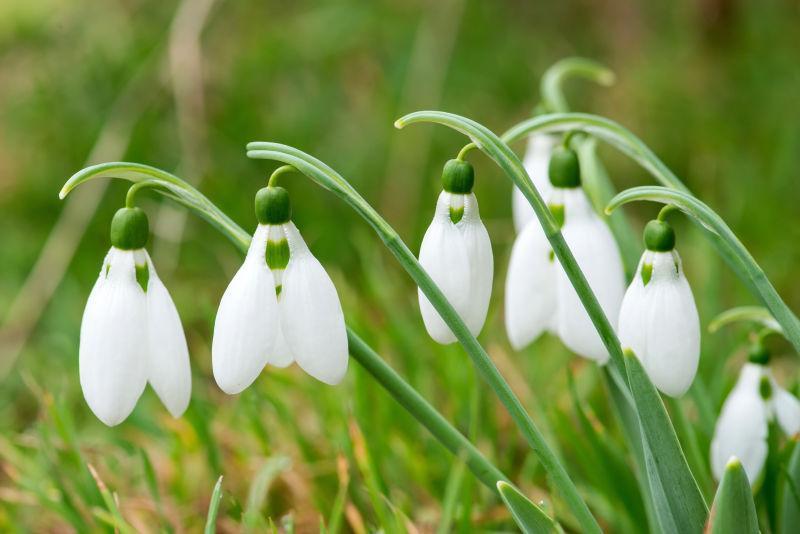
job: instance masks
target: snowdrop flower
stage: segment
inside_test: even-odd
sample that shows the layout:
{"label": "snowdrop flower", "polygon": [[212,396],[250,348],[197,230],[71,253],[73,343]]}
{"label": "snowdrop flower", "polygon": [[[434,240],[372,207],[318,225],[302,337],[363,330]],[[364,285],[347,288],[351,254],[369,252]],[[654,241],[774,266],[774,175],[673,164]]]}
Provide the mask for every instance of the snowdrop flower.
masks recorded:
{"label": "snowdrop flower", "polygon": [[719,419],[717,421],[711,446],[711,461],[713,473],[718,480],[723,477],[725,465],[731,456],[737,456],[741,461],[751,485],[756,485],[759,481],[768,453],[768,437],[770,421],[775,421],[787,436],[792,436],[800,432],[800,401],[787,391],[779,386],[766,365],[770,356],[760,345],[751,354],[749,363],[745,364],[741,371],[737,383],[723,404]]}
{"label": "snowdrop flower", "polygon": [[[422,240],[418,261],[438,286],[463,320],[473,335],[478,335],[485,321],[490,297],[493,275],[493,257],[488,233],[480,218],[477,200],[472,191],[474,183],[474,169],[467,161],[453,159],[446,163],[442,176],[443,190],[439,196],[433,219]],[[423,321],[430,336],[439,343],[448,344],[456,341],[456,337],[420,289],[417,294]]]}
{"label": "snowdrop flower", "polygon": [[257,193],[255,204],[259,224],[253,236],[245,261],[230,283],[222,298],[216,318],[212,346],[212,366],[215,379],[222,390],[229,394],[240,393],[254,381],[267,363],[282,368],[295,362],[307,373],[324,383],[336,385],[344,378],[348,363],[348,346],[342,309],[335,287],[319,261],[312,255],[296,227],[291,221],[291,210],[287,190],[276,186],[267,186]]}
{"label": "snowdrop flower", "polygon": [[[549,198],[552,187],[548,178],[548,167],[552,151],[558,142],[558,137],[547,134],[535,134],[528,137],[528,143],[523,162],[526,171],[540,195],[545,199]],[[532,208],[520,190],[514,185],[512,192],[512,211],[514,227],[517,234],[523,231],[529,222],[536,219]]]}
{"label": "snowdrop flower", "polygon": [[646,249],[641,259],[636,273],[624,297],[619,317],[619,336],[624,349],[631,349],[641,361],[652,382],[663,393],[675,397],[683,395],[689,388],[696,374],[700,352],[700,327],[698,314],[691,289],[684,275],[680,257],[674,247],[675,235],[670,225],[662,220],[653,220],[647,224],[644,234]]}
{"label": "snowdrop flower", "polygon": [[111,225],[111,248],[105,258],[101,271],[88,299],[81,324],[79,358],[80,382],[84,396],[91,410],[105,424],[111,426],[119,424],[131,414],[148,381],[172,415],[177,418],[186,410],[190,399],[191,379],[188,350],[180,319],[170,295],[161,281],[145,248],[149,231],[147,217],[140,208],[126,207],[116,212]]}
{"label": "snowdrop flower", "polygon": [[[538,221],[531,221],[517,237],[512,250],[506,284],[505,316],[506,330],[512,345],[516,350],[525,347],[546,331],[556,334],[569,349],[582,356],[605,364],[609,356],[596,330],[566,274],[558,262]],[[562,227],[562,234],[606,315],[614,327],[625,288],[623,269],[619,250],[608,227],[595,212],[580,185],[580,170],[577,155],[570,148],[558,147],[553,152],[549,166],[549,174],[552,185],[547,204]]]}

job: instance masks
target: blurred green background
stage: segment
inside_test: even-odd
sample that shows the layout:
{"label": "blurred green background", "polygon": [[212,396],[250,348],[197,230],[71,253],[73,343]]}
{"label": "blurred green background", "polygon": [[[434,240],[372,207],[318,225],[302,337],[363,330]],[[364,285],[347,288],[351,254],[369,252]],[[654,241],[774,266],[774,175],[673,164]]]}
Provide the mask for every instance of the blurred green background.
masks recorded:
{"label": "blurred green background", "polygon": [[[210,372],[210,337],[216,305],[241,260],[235,249],[209,226],[150,194],[139,195],[155,230],[150,247],[159,273],[175,299],[189,340],[193,369],[193,402],[185,417],[173,421],[149,389],[128,422],[109,430],[93,417],[81,397],[77,372],[78,331],[83,307],[107,249],[110,217],[124,201],[125,183],[91,183],[60,203],[56,194],[67,177],[91,162],[126,160],[156,165],[190,180],[247,230],[255,227],[252,198],[275,165],[245,158],[244,145],[253,140],[282,142],[303,149],[337,169],[392,223],[415,252],[433,213],[442,165],[465,141],[448,129],[426,125],[395,131],[393,120],[416,109],[441,109],[469,116],[499,133],[528,116],[538,100],[538,81],[545,68],[564,56],[582,55],[613,68],[619,80],[611,89],[570,82],[567,94],[574,109],[608,116],[633,130],[705,201],[722,215],[760,263],[791,308],[800,309],[797,170],[800,166],[800,6],[794,1],[548,2],[454,0],[308,1],[0,0],[0,471],[0,531],[84,531],[108,528],[110,511],[85,465],[90,464],[116,497],[124,521],[141,531],[198,531],[203,525],[214,481],[224,475],[219,531],[266,528],[314,532],[321,523],[351,531],[504,530],[515,528],[504,508],[353,362],[344,386],[328,388],[299,371],[269,369],[242,396],[228,397],[217,389]],[[297,174],[283,179],[293,198],[295,222],[336,283],[349,323],[530,495],[565,513],[523,441],[457,347],[440,347],[427,338],[419,316],[413,284],[367,227],[344,204]],[[635,532],[643,517],[635,484],[596,368],[572,357],[550,337],[517,355],[508,346],[502,323],[502,291],[512,232],[509,183],[487,158],[475,152],[476,192],[494,247],[496,271],[492,308],[480,339],[566,462],[587,500],[608,530]],[[740,366],[744,330],[704,337],[700,377],[683,403],[704,456],[716,413]],[[680,252],[704,322],[728,307],[754,302],[694,227],[676,216]],[[645,172],[606,146],[601,152],[618,189],[651,182]],[[637,230],[657,208],[640,204],[627,211]],[[779,358],[784,384],[793,385],[794,361]]]}

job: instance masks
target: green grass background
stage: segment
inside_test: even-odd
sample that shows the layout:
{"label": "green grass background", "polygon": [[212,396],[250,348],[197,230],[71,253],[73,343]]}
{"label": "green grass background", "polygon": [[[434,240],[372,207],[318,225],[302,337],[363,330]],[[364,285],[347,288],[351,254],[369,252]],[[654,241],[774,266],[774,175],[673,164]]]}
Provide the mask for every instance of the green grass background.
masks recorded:
{"label": "green grass background", "polygon": [[[204,193],[248,230],[255,226],[252,197],[275,165],[246,159],[243,146],[254,139],[295,145],[338,169],[397,229],[415,251],[433,213],[441,167],[464,144],[464,138],[439,126],[391,127],[397,116],[419,109],[441,109],[472,117],[498,132],[527,117],[538,100],[538,78],[553,61],[572,55],[591,57],[613,68],[619,79],[611,89],[571,82],[567,93],[574,109],[606,115],[636,132],[701,198],[722,215],[760,263],[791,308],[800,309],[800,234],[797,174],[800,167],[800,8],[792,1],[560,2],[421,0],[263,2],[216,0],[200,35],[202,78],[175,101],[174,74],[192,72],[183,58],[164,63],[177,3],[146,0],[0,1],[0,361],[18,360],[0,384],[0,530],[13,532],[106,530],[121,518],[136,530],[190,532],[202,530],[214,482],[224,476],[218,531],[278,529],[363,531],[514,530],[504,507],[378,387],[354,360],[343,386],[327,388],[296,369],[267,369],[253,387],[235,398],[220,393],[211,376],[210,341],[216,305],[241,260],[235,249],[203,222],[190,216],[176,243],[176,212],[147,192],[139,197],[157,231],[150,243],[157,269],[176,301],[190,343],[194,394],[188,414],[174,421],[149,389],[125,424],[109,430],[91,415],[80,394],[77,371],[78,332],[83,307],[107,247],[109,218],[124,201],[125,184],[111,183],[85,232],[66,236],[55,248],[77,246],[76,254],[42,313],[23,302],[12,305],[67,202],[87,203],[87,192],[60,202],[56,194],[69,175],[83,167],[99,133],[117,108],[135,119],[123,159],[159,166],[196,182]],[[296,174],[282,178],[292,196],[295,222],[336,283],[349,323],[533,498],[545,500],[568,528],[572,521],[507,416],[456,347],[439,347],[424,334],[413,285],[364,223],[328,193]],[[554,446],[605,528],[618,532],[640,532],[644,514],[622,440],[596,368],[571,356],[551,337],[518,354],[509,349],[502,322],[503,283],[512,238],[509,182],[487,158],[475,152],[476,192],[495,250],[495,285],[489,317],[480,339]],[[699,447],[694,466],[708,473],[707,450],[717,411],[741,364],[745,330],[704,336],[700,376],[682,403],[691,423],[678,434]],[[698,232],[677,215],[678,245],[704,323],[727,307],[755,303]],[[646,173],[606,146],[601,152],[618,189],[651,182]],[[781,382],[794,386],[797,364],[787,344],[774,343]],[[637,229],[657,211],[651,204],[626,209]],[[91,464],[118,502],[105,502],[86,465]],[[41,280],[60,279],[61,269],[44,261]]]}

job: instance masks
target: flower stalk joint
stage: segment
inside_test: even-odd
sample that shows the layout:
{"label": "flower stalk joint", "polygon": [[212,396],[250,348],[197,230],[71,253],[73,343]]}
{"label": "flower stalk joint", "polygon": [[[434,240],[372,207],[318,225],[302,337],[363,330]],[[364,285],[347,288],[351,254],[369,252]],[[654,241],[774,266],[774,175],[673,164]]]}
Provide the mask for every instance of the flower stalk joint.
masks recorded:
{"label": "flower stalk joint", "polygon": [[644,240],[645,246],[648,250],[656,252],[668,252],[674,249],[675,245],[675,233],[672,227],[666,222],[662,220],[652,220],[647,223],[644,232]]}
{"label": "flower stalk joint", "polygon": [[147,217],[145,213],[141,208],[135,207],[125,207],[118,210],[115,214],[112,220],[110,234],[111,242],[114,247],[123,250],[135,250],[144,248],[149,235],[149,226]]}
{"label": "flower stalk joint", "polygon": [[560,146],[553,149],[549,164],[548,171],[551,184],[555,187],[568,189],[580,187],[581,183],[580,167],[577,154],[575,151],[568,147]]}

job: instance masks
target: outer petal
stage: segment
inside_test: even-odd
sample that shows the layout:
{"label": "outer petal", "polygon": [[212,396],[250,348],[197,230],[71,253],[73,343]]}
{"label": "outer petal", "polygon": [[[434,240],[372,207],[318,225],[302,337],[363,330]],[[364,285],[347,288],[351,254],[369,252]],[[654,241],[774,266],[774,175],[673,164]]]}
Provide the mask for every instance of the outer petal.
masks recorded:
{"label": "outer petal", "polygon": [[[558,141],[557,137],[545,134],[537,134],[529,137],[523,164],[535,187],[543,198],[547,199],[552,186],[549,181],[548,170],[550,156],[553,148]],[[516,186],[512,189],[512,210],[515,230],[518,234],[523,231],[527,223],[535,219],[535,215],[527,200]]]}
{"label": "outer petal", "polygon": [[490,239],[487,231],[480,218],[477,201],[474,194],[464,196],[464,214],[457,226],[462,234],[470,267],[469,303],[463,315],[465,321],[471,333],[476,336],[480,333],[485,321],[490,301],[493,278],[493,257]]}
{"label": "outer petal", "polygon": [[236,274],[223,295],[216,318],[212,346],[212,366],[215,379],[222,390],[230,394],[239,393],[251,384],[258,376],[265,365],[273,348],[279,326],[278,309],[273,276],[265,260],[267,227],[260,224],[254,235],[245,262]]}
{"label": "outer petal", "polygon": [[135,278],[134,252],[112,248],[106,257],[99,277],[88,299],[81,325],[79,360],[80,381],[84,396],[90,408],[103,423],[112,427],[121,422],[131,413],[146,384],[147,374],[147,340],[145,295]]}
{"label": "outer petal", "polygon": [[[564,199],[566,221],[563,230],[563,234],[588,282],[610,322],[615,328],[625,290],[624,275],[619,249],[608,227],[593,211],[582,189],[565,190]],[[558,301],[557,324],[559,336],[568,348],[580,355],[605,364],[609,356],[601,339],[564,271],[559,265],[557,269],[557,297]]]}
{"label": "outer petal", "polygon": [[652,262],[652,253],[645,252],[642,257],[633,279],[625,294],[621,305],[618,326],[618,333],[623,349],[630,349],[641,359],[646,350],[646,339],[645,328],[648,305],[645,287],[641,276],[643,265],[647,262]]}
{"label": "outer petal", "polygon": [[508,336],[513,347],[518,350],[526,346],[553,325],[556,303],[555,276],[555,263],[550,246],[538,222],[527,225],[515,241],[511,254],[505,289],[505,323]]}
{"label": "outer petal", "polygon": [[727,463],[731,456],[736,456],[741,461],[751,485],[759,478],[767,455],[767,443],[768,423],[766,406],[760,397],[757,388],[741,388],[737,386],[731,393],[723,405],[721,413],[716,425],[711,447],[711,460],[712,470],[717,480],[722,478]]}
{"label": "outer petal", "polygon": [[691,290],[682,270],[679,255],[674,251],[670,253],[653,253],[653,267],[652,278],[645,288],[646,298],[646,313],[645,318],[646,348],[640,355],[643,365],[654,384],[665,394],[675,397],[682,395],[688,390],[696,374],[700,355],[700,328],[699,317]]}
{"label": "outer petal", "polygon": [[322,266],[310,251],[292,222],[285,224],[291,254],[289,263],[285,271],[281,296],[281,322],[285,339],[298,365],[314,378],[331,385],[338,384],[345,376],[348,364],[348,346],[343,313],[338,295],[334,285]]}
{"label": "outer petal", "polygon": [[[420,249],[419,262],[462,318],[467,318],[470,302],[470,285],[472,278],[470,260],[462,233],[450,219],[450,193],[442,192],[439,197],[434,218],[423,239]],[[420,289],[418,295],[421,314],[427,331],[434,340],[443,344],[453,343],[457,339]]]}
{"label": "outer petal", "polygon": [[800,432],[800,401],[793,395],[781,387],[772,378],[773,394],[772,400],[774,412],[778,422],[785,434],[792,436]]}
{"label": "outer petal", "polygon": [[142,251],[146,257],[149,273],[148,289],[146,293],[149,352],[149,367],[148,380],[162,402],[174,417],[179,417],[186,409],[189,403],[191,394],[191,375],[188,349],[181,321],[171,296],[159,278],[147,251]]}

